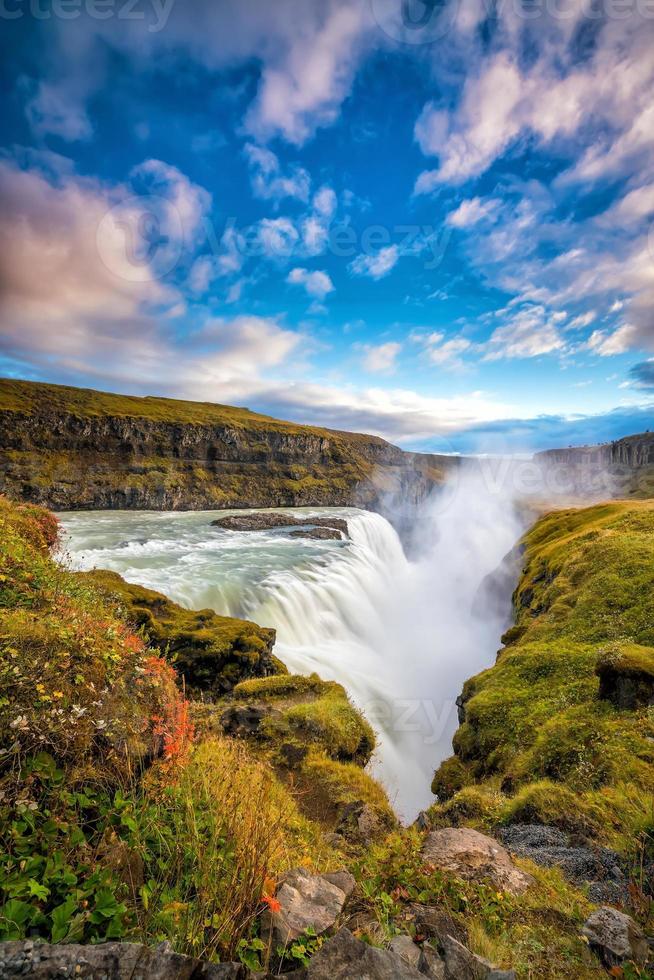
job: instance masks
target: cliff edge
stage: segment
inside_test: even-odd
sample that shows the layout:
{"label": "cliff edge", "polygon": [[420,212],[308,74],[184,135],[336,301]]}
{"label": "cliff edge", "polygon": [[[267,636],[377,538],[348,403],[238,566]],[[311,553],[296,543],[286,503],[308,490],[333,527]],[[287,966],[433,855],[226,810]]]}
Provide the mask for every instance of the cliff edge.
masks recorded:
{"label": "cliff edge", "polygon": [[236,407],[159,398],[124,396],[55,385],[0,379],[0,493],[60,510],[105,508],[169,510],[296,506],[360,506],[379,509],[383,501],[418,501],[443,480],[448,468],[458,464],[454,458],[407,453],[380,438],[285,422]]}

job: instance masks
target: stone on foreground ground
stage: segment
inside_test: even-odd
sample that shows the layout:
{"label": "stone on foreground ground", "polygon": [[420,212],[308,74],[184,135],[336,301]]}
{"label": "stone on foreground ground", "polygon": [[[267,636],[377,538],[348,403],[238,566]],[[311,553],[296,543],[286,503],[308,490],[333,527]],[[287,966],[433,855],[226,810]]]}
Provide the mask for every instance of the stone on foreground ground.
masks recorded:
{"label": "stone on foreground ground", "polygon": [[648,954],[648,943],[639,926],[631,917],[611,907],[603,906],[595,911],[587,920],[582,930],[591,947],[607,967],[618,966],[626,961],[631,960],[641,967],[645,964]]}
{"label": "stone on foreground ground", "polygon": [[342,871],[331,874],[313,875],[305,869],[296,869],[286,875],[275,897],[280,906],[278,911],[266,911],[262,919],[262,938],[267,941],[271,937],[273,949],[291,943],[310,928],[319,935],[328,931],[334,926],[355,886],[355,880],[348,872]]}
{"label": "stone on foreground ground", "polygon": [[515,980],[515,974],[514,970],[504,971],[494,966],[486,960],[473,953],[453,938],[448,936],[443,941],[445,968],[444,976],[446,980]]}
{"label": "stone on foreground ground", "polygon": [[522,894],[533,882],[533,878],[515,865],[506,849],[496,840],[469,828],[447,828],[428,833],[422,849],[422,856],[425,861],[439,869],[449,871],[466,880],[478,881],[484,878],[490,879],[496,888],[514,895]]}
{"label": "stone on foreground ground", "polygon": [[352,980],[364,977],[368,980],[424,980],[424,975],[414,966],[401,956],[394,952],[373,947],[357,939],[346,929],[342,929],[334,938],[327,943],[314,955],[306,972],[307,980]]}
{"label": "stone on foreground ground", "polygon": [[28,977],[32,980],[97,980],[101,978],[109,980],[246,980],[248,973],[242,965],[234,963],[211,964],[176,954],[165,944],[156,949],[128,943],[108,943],[92,946],[39,944],[28,940],[0,944],[0,977],[4,980]]}

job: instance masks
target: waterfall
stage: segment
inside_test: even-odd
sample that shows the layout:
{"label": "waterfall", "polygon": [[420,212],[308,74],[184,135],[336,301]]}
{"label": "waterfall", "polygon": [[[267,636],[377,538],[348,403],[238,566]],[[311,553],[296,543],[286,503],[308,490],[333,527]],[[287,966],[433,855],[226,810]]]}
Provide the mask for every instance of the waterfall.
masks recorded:
{"label": "waterfall", "polygon": [[348,518],[349,542],[291,539],[279,532],[227,533],[210,527],[211,514],[92,513],[63,515],[72,563],[79,568],[102,567],[114,569],[129,580],[164,592],[171,598],[192,608],[210,607],[221,613],[245,617],[278,630],[276,653],[293,672],[312,673],[342,683],[378,733],[379,746],[371,767],[384,784],[400,815],[409,820],[432,801],[429,785],[435,768],[451,751],[451,738],[457,723],[455,701],[466,679],[492,663],[506,619],[509,595],[502,610],[479,602],[479,586],[513,546],[521,529],[511,505],[489,490],[480,473],[463,471],[441,492],[426,502],[416,519],[411,560],[407,558],[396,531],[381,515],[357,510],[306,509],[306,515],[330,513]]}

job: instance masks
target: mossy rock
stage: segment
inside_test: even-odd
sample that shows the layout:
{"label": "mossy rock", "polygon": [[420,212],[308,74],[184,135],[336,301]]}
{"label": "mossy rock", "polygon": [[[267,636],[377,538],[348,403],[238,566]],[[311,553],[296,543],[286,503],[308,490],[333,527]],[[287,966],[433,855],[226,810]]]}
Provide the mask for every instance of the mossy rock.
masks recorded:
{"label": "mossy rock", "polygon": [[274,711],[268,712],[256,732],[257,739],[262,739],[270,745],[279,764],[284,765],[286,759],[295,755],[294,750],[314,746],[322,750],[331,760],[352,761],[362,766],[369,761],[375,746],[375,736],[373,730],[360,712],[351,704],[343,687],[335,682],[326,682],[314,674],[308,677],[300,675],[285,675],[244,681],[235,687],[233,697],[255,710],[274,706]]}
{"label": "mossy rock", "polygon": [[458,757],[453,756],[444,761],[436,772],[431,785],[431,791],[438,798],[439,802],[444,802],[450,799],[454,794],[459,792],[471,779],[471,773]]}
{"label": "mossy rock", "polygon": [[599,694],[600,698],[609,701],[617,708],[623,710],[634,710],[641,707],[654,705],[654,649],[633,644],[616,644],[603,651],[595,668],[600,680]]}
{"label": "mossy rock", "polygon": [[209,609],[194,611],[185,609],[159,593],[140,586],[128,583],[115,572],[94,571],[78,575],[92,582],[117,604],[129,621],[141,628],[147,640],[170,658],[189,689],[217,695],[227,692],[244,679],[278,673],[285,669],[272,652],[276,632],[243,620],[221,616]]}

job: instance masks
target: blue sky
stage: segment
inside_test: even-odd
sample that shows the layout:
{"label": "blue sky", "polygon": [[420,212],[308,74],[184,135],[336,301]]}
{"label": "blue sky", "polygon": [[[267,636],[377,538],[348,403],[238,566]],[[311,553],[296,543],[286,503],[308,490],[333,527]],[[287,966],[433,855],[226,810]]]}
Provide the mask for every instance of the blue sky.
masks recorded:
{"label": "blue sky", "polygon": [[654,409],[654,4],[647,0],[447,0],[275,0],[5,0],[0,10],[4,104],[0,161],[0,370],[2,374],[144,394],[161,394],[244,405],[300,421],[378,433],[409,448],[461,451],[534,448],[613,438],[651,427]]}

